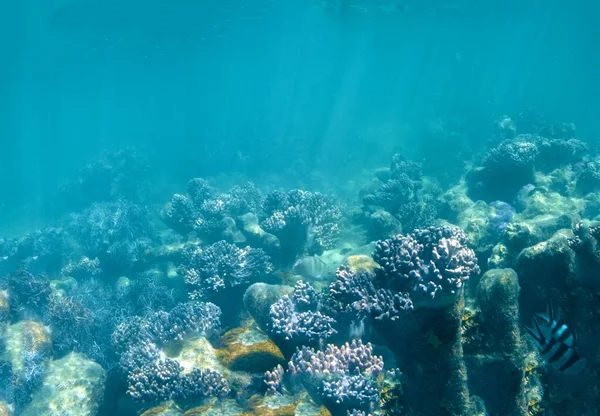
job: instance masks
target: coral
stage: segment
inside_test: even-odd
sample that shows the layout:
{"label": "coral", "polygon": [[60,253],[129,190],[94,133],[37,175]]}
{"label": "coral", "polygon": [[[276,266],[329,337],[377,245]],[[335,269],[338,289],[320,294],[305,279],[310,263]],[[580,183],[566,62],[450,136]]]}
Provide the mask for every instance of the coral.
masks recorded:
{"label": "coral", "polygon": [[31,273],[24,270],[20,270],[8,276],[7,286],[10,302],[11,315],[16,316],[26,313],[32,314],[34,316],[41,316],[47,308],[49,298],[51,291],[49,279],[44,275]]}
{"label": "coral", "polygon": [[201,218],[201,214],[190,198],[181,194],[174,194],[169,204],[165,210],[164,220],[167,225],[179,233],[185,234],[195,230],[197,221]]}
{"label": "coral", "polygon": [[311,285],[300,280],[296,284],[294,290],[291,295],[286,295],[270,306],[270,314],[271,320],[270,329],[270,333],[278,337],[282,337],[287,341],[292,341],[296,343],[313,343],[317,341],[324,340],[328,338],[337,332],[334,328],[336,320],[322,313],[319,309],[321,308],[322,302],[320,295]]}
{"label": "coral", "polygon": [[209,336],[219,331],[221,311],[219,307],[211,303],[195,302],[191,302],[178,305],[169,312],[159,311],[153,313],[144,318],[134,317],[120,323],[112,334],[112,343],[117,352],[123,353],[128,349],[143,342],[155,343],[160,346],[174,340],[181,340],[190,333],[198,333],[204,336]]}
{"label": "coral", "polygon": [[79,243],[85,255],[92,258],[98,257],[105,272],[122,273],[143,269],[147,264],[147,252],[156,239],[154,230],[150,222],[147,209],[123,200],[115,202],[96,203],[82,213],[74,215],[71,222],[70,230]]}
{"label": "coral", "polygon": [[398,228],[398,219],[404,232],[433,225],[440,207],[439,198],[441,191],[437,185],[432,185],[425,189],[421,168],[421,164],[409,161],[397,154],[393,156],[389,175],[379,176],[384,180],[380,187],[363,196],[363,216],[367,223],[369,236],[376,238],[386,238]]}
{"label": "coral", "polygon": [[600,189],[600,157],[595,157],[597,158],[589,159],[577,164],[574,169],[575,170],[576,190],[581,194],[585,195]]}
{"label": "coral", "polygon": [[0,355],[0,400],[5,400],[15,406],[19,412],[31,399],[31,395],[40,385],[44,377],[46,361],[52,356],[50,333],[40,322],[23,320],[6,328],[2,335]]}
{"label": "coral", "polygon": [[336,272],[336,281],[330,284],[326,306],[328,311],[340,321],[346,324],[357,323],[367,317],[372,317],[377,320],[394,320],[413,309],[413,304],[408,293],[396,292],[375,286],[375,275],[366,271],[355,272],[349,267],[342,265]]}
{"label": "coral", "polygon": [[293,340],[297,342],[314,342],[322,339],[326,339],[335,333],[333,326],[336,323],[334,319],[318,311],[296,312],[295,306],[289,297],[285,296],[281,300],[271,306],[272,334],[283,337],[287,340]]}
{"label": "coral", "polygon": [[273,285],[262,283],[255,283],[246,290],[243,296],[243,303],[245,308],[263,331],[268,332],[271,324],[270,307],[286,294],[291,294],[294,288],[284,285]]}
{"label": "coral", "polygon": [[8,291],[4,290],[0,290],[0,326],[5,320],[6,322],[9,318],[10,314],[10,301]]}
{"label": "coral", "polygon": [[52,340],[54,349],[58,354],[62,355],[72,351],[82,353],[105,367],[109,370],[114,364],[113,350],[111,344],[111,335],[118,323],[133,314],[133,305],[109,287],[99,281],[89,279],[82,282],[75,282],[68,292],[54,291],[49,299],[47,311],[43,320],[50,326],[53,335]]}
{"label": "coral", "polygon": [[470,170],[466,177],[470,197],[475,200],[479,199],[488,200],[511,200],[521,187],[534,181],[534,168],[536,159],[539,153],[538,147],[535,143],[535,137],[530,135],[520,135],[513,139],[504,141],[484,154],[481,161],[481,167]]}
{"label": "coral", "polygon": [[339,237],[339,224],[342,216],[340,207],[331,199],[320,193],[297,190],[293,190],[286,193],[276,191],[267,195],[265,199],[264,208],[266,218],[262,221],[261,226],[264,230],[274,235],[280,240],[282,253],[284,261],[292,261],[295,257],[304,252],[308,254],[321,254],[323,250],[333,248]]}
{"label": "coral", "polygon": [[207,180],[200,178],[193,178],[188,182],[187,187],[187,192],[190,197],[193,204],[197,207],[201,207],[203,203],[207,200],[212,199],[217,193],[216,189],[211,186]]}
{"label": "coral", "polygon": [[143,202],[147,197],[143,183],[149,177],[150,166],[146,157],[142,155],[132,148],[126,148],[113,153],[106,153],[86,165],[80,172],[78,178],[61,186],[61,193],[64,199],[64,205],[67,210],[82,209],[94,202],[107,202],[125,199],[136,202]]}
{"label": "coral", "polygon": [[397,216],[401,223],[403,232],[411,232],[416,229],[432,226],[434,223],[438,212],[438,208],[436,202],[431,200],[434,198],[423,198],[422,200],[417,202],[413,201],[404,204],[399,208]]}
{"label": "coral", "polygon": [[61,274],[65,276],[69,276],[74,278],[77,280],[82,280],[94,277],[102,272],[100,266],[100,262],[98,258],[91,259],[83,255],[78,261],[74,262],[69,262],[66,266],[61,269]]}
{"label": "coral", "polygon": [[185,263],[178,268],[178,272],[183,275],[191,299],[198,299],[212,296],[221,291],[233,288],[246,286],[268,276],[272,269],[269,257],[260,249],[248,247],[242,249],[223,241],[221,241],[206,247],[191,247],[184,253]]}
{"label": "coral", "polygon": [[324,351],[317,351],[304,347],[296,351],[288,365],[290,373],[299,376],[301,381],[311,395],[316,395],[328,407],[343,413],[352,409],[370,411],[376,406],[379,400],[379,394],[375,378],[383,369],[383,359],[373,354],[372,344],[363,344],[360,340],[347,343],[340,348],[329,343]]}
{"label": "coral", "polygon": [[17,269],[26,269],[35,273],[43,273],[50,274],[59,271],[65,259],[65,255],[69,253],[70,249],[67,240],[67,236],[64,230],[60,228],[47,228],[43,230],[38,230],[22,237],[8,240],[0,240],[0,254],[3,258],[0,262],[7,273],[13,272]]}
{"label": "coral", "polygon": [[587,144],[577,139],[545,138],[549,136],[542,135],[535,138],[535,142],[540,153],[536,158],[536,168],[541,170],[547,172],[559,167],[579,162],[588,150]]}
{"label": "coral", "polygon": [[262,207],[262,202],[263,198],[262,194],[253,182],[248,182],[243,185],[237,185],[231,188],[228,193],[221,196],[224,202],[225,210],[229,216],[237,216],[249,213],[260,215]]}
{"label": "coral", "polygon": [[283,387],[283,383],[282,379],[285,373],[284,368],[279,364],[270,371],[268,369],[265,373],[264,380],[267,390],[267,394],[281,394]]}
{"label": "coral", "polygon": [[437,228],[432,227],[404,235],[399,235],[387,240],[378,241],[373,255],[374,259],[381,267],[377,272],[377,285],[383,288],[390,289],[395,293],[408,293],[415,306],[438,307],[446,306],[457,298],[465,282],[473,275],[477,274],[479,270],[474,252],[467,247],[467,238],[463,231],[457,228],[445,226]]}
{"label": "coral", "polygon": [[146,362],[143,366],[133,369],[128,376],[128,383],[129,387],[127,393],[135,400],[145,402],[163,401],[173,399],[179,400],[194,399],[215,396],[224,396],[230,393],[229,387],[226,379],[219,373],[209,369],[194,369],[188,373],[182,373],[183,369],[176,360],[166,358],[162,360]]}
{"label": "coral", "polygon": [[324,351],[320,351],[305,347],[297,350],[289,363],[289,371],[294,374],[295,373],[315,375],[346,375],[355,374],[374,375],[380,373],[383,369],[384,364],[382,358],[373,354],[373,347],[370,343],[364,344],[359,340],[354,340],[350,343],[346,343],[340,347],[330,344],[327,345]]}

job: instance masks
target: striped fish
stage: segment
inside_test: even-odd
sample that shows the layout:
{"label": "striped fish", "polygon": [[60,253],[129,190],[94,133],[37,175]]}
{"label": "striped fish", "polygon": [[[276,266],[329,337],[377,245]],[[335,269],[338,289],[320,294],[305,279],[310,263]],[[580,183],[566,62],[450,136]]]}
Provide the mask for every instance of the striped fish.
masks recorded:
{"label": "striped fish", "polygon": [[575,348],[575,335],[571,327],[561,319],[559,315],[554,313],[551,301],[549,301],[546,313],[535,313],[533,319],[533,328],[526,327],[527,332],[533,337],[537,345],[544,360],[561,373],[574,375],[582,372],[585,367],[585,359],[578,354]]}

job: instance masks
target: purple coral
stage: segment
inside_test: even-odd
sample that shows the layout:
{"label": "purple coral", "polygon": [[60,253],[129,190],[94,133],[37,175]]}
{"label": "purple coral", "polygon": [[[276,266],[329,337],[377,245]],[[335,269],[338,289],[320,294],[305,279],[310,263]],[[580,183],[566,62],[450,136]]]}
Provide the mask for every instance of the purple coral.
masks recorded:
{"label": "purple coral", "polygon": [[267,394],[275,395],[281,393],[283,388],[283,379],[285,372],[284,368],[279,364],[271,371],[266,370],[264,377],[264,382],[266,386],[267,390]]}
{"label": "purple coral", "polygon": [[364,271],[355,272],[346,266],[341,265],[336,272],[336,281],[330,284],[327,306],[335,315],[338,319],[348,323],[362,321],[365,317],[370,316],[377,320],[394,320],[413,309],[413,304],[408,293],[396,292],[375,286],[375,275]]}
{"label": "purple coral", "polygon": [[145,362],[141,367],[134,368],[127,377],[128,387],[127,393],[136,401],[148,402],[163,401],[173,399],[197,399],[216,396],[226,396],[230,392],[227,380],[219,373],[210,369],[194,369],[188,373],[183,373],[183,367],[175,360],[167,358]]}
{"label": "purple coral", "polygon": [[377,282],[380,287],[390,289],[394,292],[408,293],[415,306],[436,307],[446,306],[456,299],[465,282],[473,275],[480,273],[475,253],[467,247],[468,240],[463,231],[458,228],[444,226],[418,230],[409,234],[396,236],[390,239],[377,242],[373,257],[380,267],[377,271]]}
{"label": "purple coral", "polygon": [[204,336],[210,336],[220,330],[221,311],[219,307],[209,302],[191,302],[185,304],[181,304],[172,309],[171,312],[159,311],[153,313],[144,318],[140,317],[133,317],[118,324],[112,335],[112,342],[115,349],[121,353],[134,346],[146,342],[154,343],[160,346],[175,340],[182,340],[186,334],[199,333]]}
{"label": "purple coral", "polygon": [[297,350],[289,363],[289,371],[292,373],[304,373],[316,375],[328,374],[335,375],[341,375],[360,374],[371,375],[380,373],[383,369],[384,364],[382,358],[373,354],[373,347],[371,343],[363,344],[361,340],[354,340],[350,343],[347,342],[340,347],[329,343],[324,351],[319,351],[312,348],[303,347]]}
{"label": "purple coral", "polygon": [[347,411],[351,409],[370,410],[376,406],[379,398],[375,377],[383,371],[384,365],[382,358],[373,354],[373,348],[370,343],[364,344],[360,341],[355,340],[340,347],[329,344],[324,351],[318,351],[305,347],[297,350],[289,363],[289,371],[293,374],[301,377],[305,386],[317,386],[316,392],[324,402],[335,408]]}
{"label": "purple coral", "polygon": [[320,296],[316,290],[309,284],[299,281],[291,295],[285,295],[270,307],[270,329],[273,334],[284,338],[285,340],[298,342],[302,343],[307,342],[314,342],[328,338],[336,332],[334,328],[336,321],[331,317],[326,315],[319,311],[322,301]]}
{"label": "purple coral", "polygon": [[197,299],[213,295],[223,290],[256,282],[268,275],[273,268],[269,258],[263,250],[249,247],[240,248],[223,240],[206,247],[193,247],[185,252],[185,263],[180,266],[178,270],[183,276],[191,299]]}
{"label": "purple coral", "polygon": [[262,228],[278,237],[283,247],[290,259],[305,250],[311,253],[319,253],[334,246],[338,240],[340,231],[339,224],[342,216],[340,207],[330,198],[318,192],[311,192],[300,190],[293,190],[286,193],[276,191],[267,195],[265,199],[264,209],[266,217],[261,224]]}

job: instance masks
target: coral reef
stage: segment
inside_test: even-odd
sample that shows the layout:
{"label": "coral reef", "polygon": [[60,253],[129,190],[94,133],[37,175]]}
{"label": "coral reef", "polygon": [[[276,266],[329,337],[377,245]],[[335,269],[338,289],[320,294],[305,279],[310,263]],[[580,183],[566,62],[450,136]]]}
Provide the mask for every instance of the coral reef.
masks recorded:
{"label": "coral reef", "polygon": [[[192,179],[174,195],[170,183],[151,184],[147,160],[130,151],[107,154],[81,171],[80,177],[65,186],[54,211],[57,217],[39,230],[0,239],[0,413],[24,414],[269,415],[350,415],[479,416],[488,415],[595,414],[600,404],[598,385],[600,339],[596,329],[600,314],[600,160],[588,144],[576,138],[573,124],[550,122],[525,111],[513,119],[504,115],[495,127],[437,120],[415,134],[418,139],[437,137],[439,147],[423,142],[407,148],[397,142],[371,160],[375,166],[395,151],[404,151],[414,162],[396,153],[389,167],[370,171],[334,164],[331,169],[344,181],[326,180],[303,159],[294,162],[298,184],[273,176],[235,174]],[[556,355],[576,351],[582,372],[573,379],[540,347],[558,339]],[[154,206],[158,193],[172,196],[164,207]],[[295,187],[301,183],[319,185],[313,191]],[[539,328],[525,330],[532,317]],[[550,301],[553,313],[540,313]]]}

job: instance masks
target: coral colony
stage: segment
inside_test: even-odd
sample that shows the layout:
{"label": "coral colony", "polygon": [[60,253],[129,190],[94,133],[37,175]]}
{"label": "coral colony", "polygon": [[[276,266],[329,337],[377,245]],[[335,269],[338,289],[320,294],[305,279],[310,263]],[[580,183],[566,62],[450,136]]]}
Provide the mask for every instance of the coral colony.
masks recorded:
{"label": "coral colony", "polygon": [[600,256],[600,158],[577,138],[572,124],[548,123],[527,113],[500,121],[488,147],[477,154],[458,148],[460,177],[453,181],[432,163],[425,165],[397,154],[360,189],[340,195],[300,189],[274,189],[243,181],[227,189],[211,178],[194,178],[158,202],[149,195],[148,160],[131,149],[101,156],[60,189],[62,218],[38,231],[0,241],[0,414],[34,415],[235,414],[253,415],[408,415],[419,416],[595,414],[600,405],[599,391],[584,387],[600,383],[597,355],[600,339],[597,333]]}

